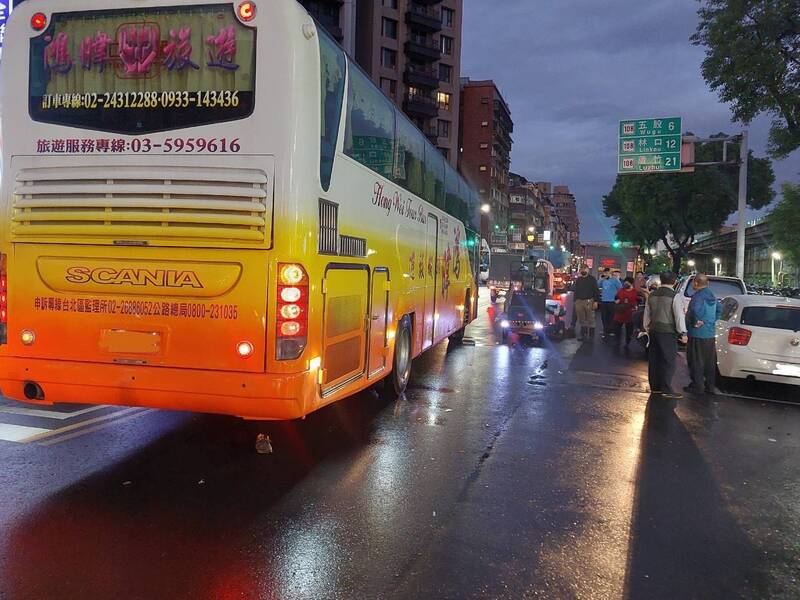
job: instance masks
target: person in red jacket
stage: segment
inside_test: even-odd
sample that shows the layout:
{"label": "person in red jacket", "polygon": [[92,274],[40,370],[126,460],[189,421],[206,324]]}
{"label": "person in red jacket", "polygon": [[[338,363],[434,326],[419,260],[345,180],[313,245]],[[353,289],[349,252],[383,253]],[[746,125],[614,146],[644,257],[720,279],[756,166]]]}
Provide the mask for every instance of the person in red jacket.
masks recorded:
{"label": "person in red jacket", "polygon": [[633,329],[632,320],[633,313],[638,305],[638,299],[639,293],[634,287],[634,278],[628,277],[623,281],[623,286],[617,293],[614,320],[614,324],[617,335],[617,339],[621,341],[621,335],[623,324],[625,328],[625,341],[626,348],[630,343]]}

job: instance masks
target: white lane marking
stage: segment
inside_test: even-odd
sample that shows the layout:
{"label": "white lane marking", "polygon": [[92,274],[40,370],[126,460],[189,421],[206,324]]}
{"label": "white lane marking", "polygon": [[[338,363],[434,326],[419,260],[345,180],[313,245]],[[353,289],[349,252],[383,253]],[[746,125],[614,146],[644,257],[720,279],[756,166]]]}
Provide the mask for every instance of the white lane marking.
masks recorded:
{"label": "white lane marking", "polygon": [[[112,425],[117,425],[127,421],[132,420],[154,411],[154,409],[143,409],[138,412],[133,413],[115,420],[102,423],[86,428],[83,428],[68,434],[43,441],[40,445],[47,446],[57,444],[85,435],[89,434]],[[63,429],[58,431],[63,431]]]}
{"label": "white lane marking", "polygon": [[132,407],[114,412],[53,430],[46,430],[42,433],[31,437],[24,440],[25,443],[37,442],[41,440],[68,432],[77,429],[86,427],[95,423],[120,418],[132,412],[144,410],[138,407]]}
{"label": "white lane marking", "polygon": [[107,407],[107,405],[97,405],[69,413],[40,409],[28,408],[20,406],[4,406],[0,407],[0,413],[20,415],[53,419],[64,420],[68,419],[102,409]]}
{"label": "white lane marking", "polygon": [[33,427],[9,424],[0,424],[0,440],[12,442],[24,442],[33,437],[49,432],[50,430],[42,428]]}

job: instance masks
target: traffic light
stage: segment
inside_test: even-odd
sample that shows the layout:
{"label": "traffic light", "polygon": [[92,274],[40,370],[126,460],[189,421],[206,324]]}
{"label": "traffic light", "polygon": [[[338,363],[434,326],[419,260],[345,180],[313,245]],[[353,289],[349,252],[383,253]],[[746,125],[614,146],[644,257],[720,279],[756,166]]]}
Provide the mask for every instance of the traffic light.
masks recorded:
{"label": "traffic light", "polygon": [[616,240],[615,239],[612,243],[612,247],[615,248],[620,248],[622,244],[621,243],[620,241]]}

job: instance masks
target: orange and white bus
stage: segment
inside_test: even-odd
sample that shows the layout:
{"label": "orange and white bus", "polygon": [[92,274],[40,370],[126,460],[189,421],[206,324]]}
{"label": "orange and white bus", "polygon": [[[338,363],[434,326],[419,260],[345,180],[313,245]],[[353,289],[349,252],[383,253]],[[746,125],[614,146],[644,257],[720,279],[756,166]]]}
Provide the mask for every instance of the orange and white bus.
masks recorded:
{"label": "orange and white bus", "polygon": [[9,398],[36,403],[72,402],[142,406],[231,414],[254,419],[294,419],[383,380],[389,395],[400,395],[408,381],[412,358],[446,338],[458,341],[477,308],[477,195],[418,130],[316,24],[296,0],[236,0],[231,2],[43,0],[19,4],[7,26],[2,71],[2,224],[0,232],[0,389]]}

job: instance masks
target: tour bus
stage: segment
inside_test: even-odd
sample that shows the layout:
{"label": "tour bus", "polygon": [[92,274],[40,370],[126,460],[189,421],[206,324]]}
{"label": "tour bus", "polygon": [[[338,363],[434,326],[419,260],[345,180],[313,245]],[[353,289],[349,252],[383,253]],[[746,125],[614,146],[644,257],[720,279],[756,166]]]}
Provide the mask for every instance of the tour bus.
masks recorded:
{"label": "tour bus", "polygon": [[478,196],[412,122],[408,120],[294,0],[236,0],[232,2],[43,0],[19,4],[7,26],[2,71],[2,231],[0,235],[0,388],[6,397],[34,403],[69,402],[142,406],[231,414],[253,419],[292,419],[380,382],[389,396],[400,396],[408,381],[413,358],[445,339],[458,343],[477,310]]}

